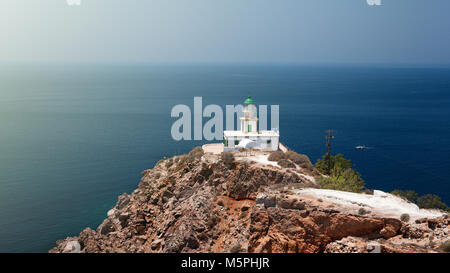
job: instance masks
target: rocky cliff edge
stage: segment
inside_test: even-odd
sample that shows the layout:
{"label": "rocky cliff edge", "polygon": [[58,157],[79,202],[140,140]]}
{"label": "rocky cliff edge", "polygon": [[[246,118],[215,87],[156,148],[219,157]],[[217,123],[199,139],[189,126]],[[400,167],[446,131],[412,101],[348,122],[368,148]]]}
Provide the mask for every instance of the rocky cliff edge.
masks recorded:
{"label": "rocky cliff edge", "polygon": [[314,177],[318,175],[317,171],[304,169],[298,166],[294,168],[282,168],[260,159],[265,155],[239,152],[234,153],[235,160],[224,160],[220,155],[204,154],[198,147],[188,154],[161,160],[154,168],[143,171],[139,187],[130,194],[122,194],[113,208],[107,212],[107,217],[97,229],[86,228],[77,236],[60,240],[50,252],[79,252],[84,253],[103,252],[289,252],[440,252],[440,246],[448,239],[450,219],[445,213],[438,217],[416,219],[406,223],[395,217],[378,212],[361,214],[353,207],[328,201],[310,194],[303,194],[301,189],[317,189]]}

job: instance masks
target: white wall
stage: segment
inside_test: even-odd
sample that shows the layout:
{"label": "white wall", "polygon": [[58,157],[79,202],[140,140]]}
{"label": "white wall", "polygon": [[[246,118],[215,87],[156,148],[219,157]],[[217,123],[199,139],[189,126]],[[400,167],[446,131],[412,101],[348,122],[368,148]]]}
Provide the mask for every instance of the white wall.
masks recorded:
{"label": "white wall", "polygon": [[271,149],[274,150],[278,150],[279,144],[279,137],[274,136],[274,137],[271,138],[271,145],[272,145]]}
{"label": "white wall", "polygon": [[[278,150],[279,142],[279,138],[278,136],[264,137],[253,137],[249,136],[248,138],[251,140],[255,141],[257,145],[257,147],[263,150],[271,150],[273,151]],[[237,144],[236,146],[234,142],[236,140],[240,141],[246,137],[229,137],[225,139],[228,140],[228,146],[224,147],[226,148],[230,148],[228,150],[231,150],[237,148]],[[267,144],[267,140],[271,140],[271,144]],[[227,150],[227,149],[224,150],[227,151]]]}

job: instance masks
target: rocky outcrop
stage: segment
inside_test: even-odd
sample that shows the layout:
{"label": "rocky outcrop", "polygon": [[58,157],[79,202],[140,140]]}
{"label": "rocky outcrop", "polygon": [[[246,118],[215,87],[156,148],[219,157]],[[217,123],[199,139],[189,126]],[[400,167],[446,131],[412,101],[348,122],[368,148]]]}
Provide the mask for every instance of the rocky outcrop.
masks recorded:
{"label": "rocky outcrop", "polygon": [[393,219],[369,218],[352,215],[348,215],[331,211],[286,209],[278,207],[268,208],[258,208],[253,211],[250,227],[251,236],[249,242],[248,252],[323,252],[327,244],[340,239],[350,236],[360,236],[376,238],[390,238],[396,235],[402,226],[400,221]]}
{"label": "rocky outcrop", "polygon": [[356,214],[312,198],[298,195],[292,189],[316,186],[302,175],[302,169],[295,170],[249,163],[238,158],[234,164],[224,164],[217,155],[206,155],[195,149],[189,154],[162,160],[152,169],[145,170],[138,188],[132,193],[119,196],[117,204],[107,213],[107,217],[96,230],[86,228],[78,236],[59,241],[50,252],[197,252],[378,252],[438,252],[440,244],[448,238],[449,220],[444,217],[437,219],[422,219],[412,223],[405,223],[397,219]]}

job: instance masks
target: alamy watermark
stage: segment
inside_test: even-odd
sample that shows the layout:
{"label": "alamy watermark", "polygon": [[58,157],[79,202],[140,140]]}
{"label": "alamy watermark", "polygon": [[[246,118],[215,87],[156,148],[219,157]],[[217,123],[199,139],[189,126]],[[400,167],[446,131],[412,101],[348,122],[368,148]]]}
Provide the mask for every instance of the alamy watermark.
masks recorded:
{"label": "alamy watermark", "polygon": [[[194,97],[194,104],[193,115],[189,106],[181,104],[176,105],[171,109],[171,118],[179,118],[172,124],[171,131],[171,135],[173,139],[177,141],[182,140],[223,140],[224,113],[222,109],[219,105],[211,104],[203,108],[202,101],[202,97]],[[241,105],[225,105],[226,130],[232,131],[241,129],[240,118],[244,116],[243,111],[245,106]],[[257,107],[253,105],[248,105],[248,107],[257,114],[258,119],[259,131],[263,131],[268,129],[268,105],[260,105]],[[270,112],[271,130],[279,130],[279,105],[270,105]],[[204,125],[203,118],[210,118]],[[192,129],[193,122],[193,131]]]}
{"label": "alamy watermark", "polygon": [[81,0],[66,0],[67,5],[72,6],[77,6],[81,5]]}
{"label": "alamy watermark", "polygon": [[381,0],[366,0],[368,5],[373,6],[378,6],[382,5]]}

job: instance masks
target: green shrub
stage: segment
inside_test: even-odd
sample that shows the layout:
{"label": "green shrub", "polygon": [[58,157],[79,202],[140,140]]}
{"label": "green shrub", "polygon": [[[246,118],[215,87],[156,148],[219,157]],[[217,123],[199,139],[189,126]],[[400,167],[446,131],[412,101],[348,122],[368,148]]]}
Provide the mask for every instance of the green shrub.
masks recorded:
{"label": "green shrub", "polygon": [[273,151],[275,152],[271,152],[268,158],[269,161],[273,161],[277,162],[281,159],[285,159],[286,157],[285,153],[281,151]]}
{"label": "green shrub", "polygon": [[365,184],[364,180],[360,177],[359,173],[351,169],[347,169],[343,171],[341,170],[333,169],[331,175],[328,177],[322,177],[319,179],[319,183],[322,188],[336,190],[352,192],[360,193],[363,191]]}
{"label": "green shrub", "polygon": [[234,155],[230,152],[224,152],[221,154],[221,158],[223,162],[228,168],[232,168],[234,165],[235,164],[235,160]]}
{"label": "green shrub", "polygon": [[417,203],[418,196],[417,192],[410,190],[404,190],[406,191],[395,189],[397,190],[392,191],[391,194],[401,197],[413,203]]}
{"label": "green shrub", "polygon": [[326,154],[320,159],[318,159],[315,165],[316,169],[320,171],[321,173],[326,174],[331,173],[333,169],[343,170],[350,169],[351,167],[351,161],[349,160],[344,158],[342,154],[338,154],[334,156],[330,156],[331,166],[330,170],[328,170],[328,154]]}
{"label": "green shrub", "polygon": [[296,167],[294,163],[291,161],[287,159],[283,159],[285,158],[278,160],[277,163],[280,167],[287,168],[294,168]]}
{"label": "green shrub", "polygon": [[331,165],[331,170],[328,170],[328,154],[327,154],[317,161],[315,166],[320,172],[329,174],[329,177],[323,177],[319,178],[319,184],[322,188],[360,193],[364,190],[365,183],[363,179],[361,178],[359,173],[351,168],[351,161],[344,158],[342,154],[330,157]]}
{"label": "green shrub", "polygon": [[441,201],[440,197],[434,194],[425,194],[417,199],[417,205],[421,208],[430,209],[434,209],[449,210],[449,208],[446,204]]}
{"label": "green shrub", "polygon": [[419,197],[418,193],[412,190],[400,190],[396,189],[390,193],[393,194],[413,203],[417,204],[420,208],[429,209],[439,209],[450,212],[450,208],[443,202],[441,200],[439,196],[434,194],[426,194],[422,196]]}
{"label": "green shrub", "polygon": [[409,222],[410,218],[409,214],[403,213],[405,214],[401,214],[400,219],[401,221],[405,222]]}

